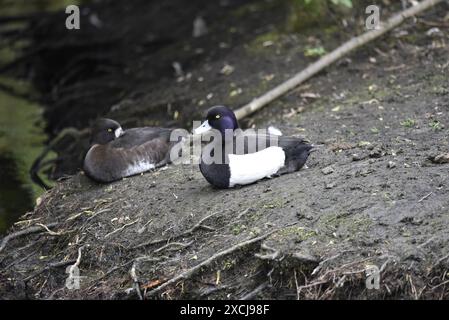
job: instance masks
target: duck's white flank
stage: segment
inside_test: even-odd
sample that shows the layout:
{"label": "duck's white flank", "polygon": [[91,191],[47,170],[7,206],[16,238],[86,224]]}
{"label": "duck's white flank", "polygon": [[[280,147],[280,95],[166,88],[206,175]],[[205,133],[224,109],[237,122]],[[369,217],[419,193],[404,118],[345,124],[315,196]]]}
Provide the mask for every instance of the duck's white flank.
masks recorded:
{"label": "duck's white flank", "polygon": [[142,160],[140,161],[134,162],[133,164],[128,166],[123,175],[125,176],[129,176],[145,172],[155,168],[155,164],[154,163],[150,163],[149,161]]}
{"label": "duck's white flank", "polygon": [[230,154],[229,156],[230,178],[229,187],[232,187],[238,184],[243,185],[252,183],[263,178],[268,177],[278,172],[280,168],[284,166],[285,162],[285,153],[281,147],[273,146],[258,152],[242,155],[238,155]]}

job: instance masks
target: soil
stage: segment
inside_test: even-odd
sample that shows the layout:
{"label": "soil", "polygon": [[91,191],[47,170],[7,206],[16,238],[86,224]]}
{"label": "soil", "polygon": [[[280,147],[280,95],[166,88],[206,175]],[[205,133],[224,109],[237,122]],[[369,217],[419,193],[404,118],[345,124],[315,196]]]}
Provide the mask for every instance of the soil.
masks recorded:
{"label": "soil", "polygon": [[[447,230],[449,223],[449,164],[434,158],[448,153],[449,91],[448,28],[442,22],[449,6],[442,4],[414,21],[410,20],[388,35],[356,52],[241,123],[246,127],[276,125],[286,134],[300,134],[321,147],[309,157],[307,169],[244,187],[228,190],[213,189],[202,177],[196,165],[175,165],[106,185],[96,184],[79,172],[61,181],[41,198],[34,211],[26,214],[10,233],[41,223],[52,226],[39,232],[11,239],[0,253],[0,296],[7,298],[54,299],[238,299],[242,298],[301,299],[442,299],[449,298],[449,243]],[[179,38],[142,60],[128,61],[135,87],[109,109],[95,109],[94,115],[74,121],[69,115],[67,123],[57,122],[52,128],[74,126],[81,129],[98,113],[120,120],[126,126],[153,124],[191,127],[191,119],[200,120],[201,113],[213,104],[225,104],[235,108],[291,76],[317,58],[304,56],[306,48],[322,45],[328,52],[353,34],[363,32],[362,15],[348,18],[348,28],[309,29],[294,33],[284,33],[286,8],[272,3],[239,3],[228,6],[220,16],[213,5],[203,13],[209,25],[209,35],[194,40],[188,36],[193,18],[184,10],[179,26]],[[73,291],[66,288],[66,266],[74,264],[78,257],[82,288]],[[380,269],[380,289],[367,289],[366,271],[371,264]],[[186,74],[176,78],[169,64],[179,60]],[[167,70],[154,78],[152,65],[164,66]],[[440,21],[439,32],[429,35],[430,23]],[[68,174],[79,164],[69,163],[59,171]],[[226,63],[234,67],[230,75],[220,73]],[[123,77],[119,85],[128,85]]]}

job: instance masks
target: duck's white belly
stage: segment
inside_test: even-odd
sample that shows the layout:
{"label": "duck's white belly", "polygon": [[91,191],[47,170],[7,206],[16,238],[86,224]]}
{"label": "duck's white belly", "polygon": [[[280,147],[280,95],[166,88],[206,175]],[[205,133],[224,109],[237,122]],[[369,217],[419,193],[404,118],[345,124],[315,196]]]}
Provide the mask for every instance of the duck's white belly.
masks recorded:
{"label": "duck's white belly", "polygon": [[252,183],[256,181],[272,175],[278,172],[285,164],[285,153],[281,147],[273,146],[261,151],[249,154],[241,155],[230,154],[229,158],[230,176],[229,187],[232,187],[238,184],[243,185]]}

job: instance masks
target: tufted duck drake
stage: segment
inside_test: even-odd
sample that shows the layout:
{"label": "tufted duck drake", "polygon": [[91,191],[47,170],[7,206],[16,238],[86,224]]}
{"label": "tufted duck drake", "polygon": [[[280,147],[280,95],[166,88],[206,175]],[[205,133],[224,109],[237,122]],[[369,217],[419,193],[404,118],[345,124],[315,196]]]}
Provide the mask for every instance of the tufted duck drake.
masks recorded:
{"label": "tufted duck drake", "polygon": [[253,183],[261,179],[273,176],[296,171],[303,167],[313,147],[314,146],[299,138],[282,136],[280,132],[276,134],[269,130],[265,133],[244,131],[240,130],[237,120],[233,111],[225,106],[214,106],[207,112],[207,119],[201,126],[194,130],[194,134],[201,134],[216,128],[217,136],[222,139],[214,139],[211,143],[212,147],[203,149],[200,164],[200,171],[208,182],[218,188],[230,188],[236,185],[244,185]]}

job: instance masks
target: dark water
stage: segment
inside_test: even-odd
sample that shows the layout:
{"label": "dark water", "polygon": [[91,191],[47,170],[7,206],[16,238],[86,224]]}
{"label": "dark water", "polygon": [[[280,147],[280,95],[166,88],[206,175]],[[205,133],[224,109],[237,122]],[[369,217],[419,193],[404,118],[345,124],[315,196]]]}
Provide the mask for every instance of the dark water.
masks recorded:
{"label": "dark water", "polygon": [[[44,190],[32,183],[29,173],[29,169],[35,159],[42,151],[47,138],[44,133],[45,124],[42,115],[42,106],[9,94],[0,90],[0,236],[4,233],[19,217],[34,207],[35,201]],[[48,11],[60,10],[71,4],[77,4],[81,1],[65,0],[0,0],[0,16],[6,16],[23,15]],[[20,42],[12,45],[0,37],[0,67],[17,58],[20,47]],[[24,93],[32,91],[29,83],[0,74],[0,84],[13,88],[17,91]],[[0,32],[21,27],[19,22],[0,24]],[[49,154],[50,158],[55,156]]]}
{"label": "dark water", "polygon": [[[35,158],[42,152],[46,138],[44,131],[44,123],[42,119],[42,110],[41,106],[23,99],[15,97],[0,91],[0,234],[4,232],[21,215],[32,209],[36,198],[44,191],[32,182],[29,174],[29,170]],[[0,76],[0,82],[5,83],[12,84],[16,87],[20,87],[24,84]]]}
{"label": "dark water", "polygon": [[34,200],[34,194],[28,184],[21,181],[19,169],[17,167],[17,159],[11,154],[4,153],[0,155],[0,182],[1,180],[0,189],[0,233],[4,232],[8,226],[12,225],[22,214],[32,209]]}

